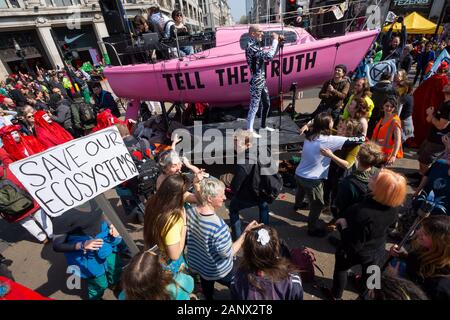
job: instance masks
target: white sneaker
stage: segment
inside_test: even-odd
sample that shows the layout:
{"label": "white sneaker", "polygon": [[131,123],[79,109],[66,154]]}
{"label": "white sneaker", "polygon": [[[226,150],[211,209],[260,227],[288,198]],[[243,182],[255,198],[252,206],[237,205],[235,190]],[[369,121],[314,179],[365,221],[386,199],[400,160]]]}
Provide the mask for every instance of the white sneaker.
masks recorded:
{"label": "white sneaker", "polygon": [[253,137],[258,139],[262,137],[262,136],[257,133],[254,131],[250,131],[250,133],[251,133]]}
{"label": "white sneaker", "polygon": [[261,130],[266,130],[270,132],[274,132],[276,129],[269,127],[265,127],[260,129]]}

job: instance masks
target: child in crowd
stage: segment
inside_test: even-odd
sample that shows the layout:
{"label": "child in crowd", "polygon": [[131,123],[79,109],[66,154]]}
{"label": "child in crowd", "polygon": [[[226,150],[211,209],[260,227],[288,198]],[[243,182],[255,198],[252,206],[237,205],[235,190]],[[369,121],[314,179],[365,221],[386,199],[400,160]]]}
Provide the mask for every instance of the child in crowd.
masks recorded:
{"label": "child in crowd", "polygon": [[117,287],[120,280],[122,269],[122,264],[119,253],[122,248],[123,240],[113,225],[106,221],[101,210],[94,200],[72,209],[53,219],[55,233],[53,241],[53,247],[54,251],[64,253],[66,257],[68,266],[74,267],[75,274],[87,281],[88,296],[90,300],[98,300],[102,298],[105,290],[109,287]]}
{"label": "child in crowd", "polygon": [[231,284],[231,289],[232,299],[239,300],[303,300],[303,289],[301,280],[295,266],[288,260],[281,255],[281,246],[277,231],[269,226],[261,226],[250,231],[245,238],[243,245],[243,257],[235,274]]}
{"label": "child in crowd", "polygon": [[190,295],[194,288],[194,281],[192,277],[181,272],[174,275],[169,272],[164,271],[161,265],[159,256],[155,251],[156,247],[140,253],[133,257],[129,264],[124,269],[121,282],[123,291],[119,296],[119,300],[190,300]]}

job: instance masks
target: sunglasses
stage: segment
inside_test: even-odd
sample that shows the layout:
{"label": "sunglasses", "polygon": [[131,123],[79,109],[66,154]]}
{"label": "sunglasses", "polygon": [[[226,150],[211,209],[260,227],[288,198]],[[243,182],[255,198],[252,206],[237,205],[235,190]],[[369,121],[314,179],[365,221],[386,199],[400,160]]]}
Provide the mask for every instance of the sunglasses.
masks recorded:
{"label": "sunglasses", "polygon": [[180,14],[177,14],[176,17],[182,17],[184,15]]}
{"label": "sunglasses", "polygon": [[34,115],[31,115],[26,117],[29,119],[30,118],[34,118]]}

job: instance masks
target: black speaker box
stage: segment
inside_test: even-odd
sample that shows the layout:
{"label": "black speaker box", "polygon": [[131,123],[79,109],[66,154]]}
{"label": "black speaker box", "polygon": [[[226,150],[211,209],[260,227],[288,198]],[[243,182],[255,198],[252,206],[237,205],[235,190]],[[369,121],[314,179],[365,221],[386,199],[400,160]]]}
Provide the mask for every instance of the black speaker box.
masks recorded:
{"label": "black speaker box", "polygon": [[122,4],[120,0],[99,0],[100,7],[102,12],[107,29],[110,36],[114,35],[119,34],[129,33],[127,22],[121,13],[125,12],[123,8]]}

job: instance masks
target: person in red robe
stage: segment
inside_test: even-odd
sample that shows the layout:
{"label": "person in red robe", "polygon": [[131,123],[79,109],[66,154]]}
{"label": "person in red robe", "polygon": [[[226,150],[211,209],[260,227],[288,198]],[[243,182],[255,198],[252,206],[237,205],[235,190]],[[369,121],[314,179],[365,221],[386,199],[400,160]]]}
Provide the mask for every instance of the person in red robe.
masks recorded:
{"label": "person in red robe", "polygon": [[97,125],[91,130],[94,132],[101,130],[114,125],[117,124],[123,124],[127,125],[125,122],[116,117],[112,114],[110,109],[105,109],[105,110],[97,114]]}
{"label": "person in red robe", "polygon": [[34,291],[26,287],[21,285],[6,277],[0,276],[0,300],[53,300],[53,299],[45,297]]}
{"label": "person in red robe", "polygon": [[35,123],[35,127],[36,137],[39,142],[47,148],[62,144],[69,141],[74,139],[71,134],[62,127],[57,123],[51,119],[47,112],[40,110],[34,114]]}
{"label": "person in red robe", "polygon": [[417,147],[427,138],[432,125],[426,121],[427,116],[426,111],[428,108],[433,106],[436,109],[443,103],[444,99],[443,88],[449,81],[447,76],[448,70],[448,62],[443,62],[438,69],[436,74],[421,83],[417,89],[413,92],[414,104],[414,110],[412,115],[414,127],[414,137],[410,146]]}
{"label": "person in red robe", "polygon": [[40,143],[34,136],[25,136],[20,133],[20,125],[8,125],[0,129],[0,136],[3,142],[3,147],[9,155],[13,161],[17,161],[46,150],[47,148]]}

